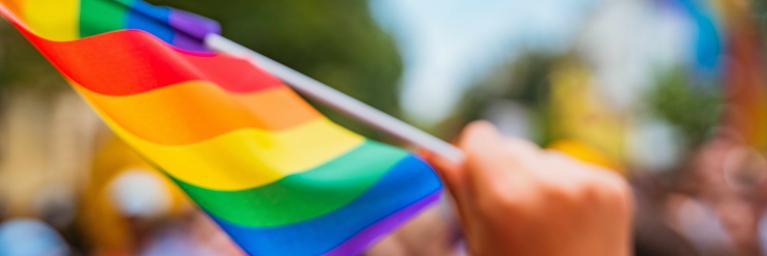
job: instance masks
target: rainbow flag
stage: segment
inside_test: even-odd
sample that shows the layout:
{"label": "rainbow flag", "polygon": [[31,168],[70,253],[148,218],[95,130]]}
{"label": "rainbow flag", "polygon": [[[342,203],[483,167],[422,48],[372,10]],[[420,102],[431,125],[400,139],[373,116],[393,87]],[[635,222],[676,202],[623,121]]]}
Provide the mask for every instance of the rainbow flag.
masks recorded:
{"label": "rainbow flag", "polygon": [[0,12],[22,32],[92,106],[113,131],[168,175],[248,253],[256,255],[343,255],[359,253],[382,235],[390,231],[438,198],[442,187],[430,166],[408,152],[364,138],[335,124],[316,111],[281,81],[245,60],[224,54],[205,51],[202,41],[205,35],[219,31],[216,23],[195,15],[134,0],[1,0]]}

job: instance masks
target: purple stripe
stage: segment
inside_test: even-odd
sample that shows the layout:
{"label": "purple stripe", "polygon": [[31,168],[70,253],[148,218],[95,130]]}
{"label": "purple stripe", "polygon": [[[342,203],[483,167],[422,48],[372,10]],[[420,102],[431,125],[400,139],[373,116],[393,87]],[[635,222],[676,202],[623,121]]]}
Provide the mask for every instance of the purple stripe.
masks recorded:
{"label": "purple stripe", "polygon": [[385,234],[392,231],[398,227],[405,221],[416,215],[422,210],[439,199],[442,191],[440,189],[409,206],[400,210],[397,212],[384,218],[361,231],[357,234],[325,254],[329,256],[358,255],[376,242]]}
{"label": "purple stripe", "polygon": [[177,47],[188,51],[195,52],[206,52],[210,51],[204,43],[205,42],[180,34],[176,34],[172,40],[172,44]]}
{"label": "purple stripe", "polygon": [[220,33],[220,25],[216,22],[207,18],[191,13],[175,9],[171,11],[169,19],[170,24],[177,30],[182,31],[190,36],[201,40],[211,33]]}
{"label": "purple stripe", "polygon": [[204,40],[207,35],[213,33],[220,33],[220,25],[214,21],[198,15],[180,10],[173,9],[169,16],[169,23],[176,31],[174,38],[172,43],[178,47],[194,51],[207,51],[208,49],[204,44]]}

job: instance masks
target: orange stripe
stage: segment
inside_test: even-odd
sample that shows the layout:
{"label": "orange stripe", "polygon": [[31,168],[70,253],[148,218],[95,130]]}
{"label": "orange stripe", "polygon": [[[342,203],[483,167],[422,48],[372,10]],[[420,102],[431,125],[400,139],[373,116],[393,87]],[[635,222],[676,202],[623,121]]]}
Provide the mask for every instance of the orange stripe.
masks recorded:
{"label": "orange stripe", "polygon": [[76,87],[95,107],[126,130],[141,138],[158,144],[173,145],[196,143],[231,131],[246,128],[253,128],[263,130],[278,130],[290,128],[321,117],[322,116],[294,92],[284,85],[251,93],[241,94],[229,93],[207,81],[192,81],[164,87],[145,93],[123,96],[111,96],[98,94],[79,86]]}
{"label": "orange stripe", "polygon": [[0,0],[0,4],[4,5],[7,8],[12,12],[15,13],[21,13],[20,10],[19,5],[17,2],[17,0],[2,0],[1,2]]}

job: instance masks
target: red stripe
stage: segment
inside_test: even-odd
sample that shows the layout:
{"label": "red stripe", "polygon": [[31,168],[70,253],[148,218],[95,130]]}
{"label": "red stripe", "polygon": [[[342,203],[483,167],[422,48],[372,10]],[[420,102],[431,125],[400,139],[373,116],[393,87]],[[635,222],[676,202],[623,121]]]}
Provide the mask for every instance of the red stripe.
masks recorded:
{"label": "red stripe", "polygon": [[208,80],[226,90],[239,93],[250,92],[282,85],[279,79],[258,68],[245,60],[220,53],[207,55],[193,54],[176,48],[143,31],[135,30],[124,30],[106,33],[73,41],[61,42],[47,40],[28,31],[22,26],[18,27],[32,43],[63,73],[69,78],[90,90],[104,95],[128,95],[140,93],[186,81],[197,80]]}

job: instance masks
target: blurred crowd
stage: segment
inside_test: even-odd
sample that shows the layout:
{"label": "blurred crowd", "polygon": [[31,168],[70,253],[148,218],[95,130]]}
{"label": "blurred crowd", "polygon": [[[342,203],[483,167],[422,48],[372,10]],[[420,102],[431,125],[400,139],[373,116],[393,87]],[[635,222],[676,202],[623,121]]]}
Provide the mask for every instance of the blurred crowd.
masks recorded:
{"label": "blurred crowd", "polygon": [[577,37],[563,53],[529,52],[510,63],[477,87],[463,114],[451,121],[460,123],[475,117],[487,118],[508,129],[508,133],[532,139],[542,145],[563,151],[577,158],[613,169],[624,174],[634,185],[638,204],[635,232],[636,254],[641,255],[765,255],[767,247],[767,216],[765,211],[767,163],[764,157],[767,146],[767,86],[765,79],[765,40],[767,9],[762,1],[710,1],[677,0],[673,1],[610,1],[600,4],[583,25]]}
{"label": "blurred crowd", "polygon": [[[637,204],[634,238],[636,255],[767,255],[767,74],[767,2],[752,0],[597,0],[576,23],[572,38],[557,48],[518,46],[497,65],[484,65],[486,70],[475,75],[448,116],[422,126],[444,138],[452,138],[465,123],[477,119],[488,119],[509,135],[530,139],[541,145],[623,174],[634,187]],[[170,181],[114,136],[88,107],[6,23],[0,27],[0,251],[0,255],[238,255],[240,251]],[[234,9],[241,1],[234,1],[228,9],[187,1],[151,1],[182,7],[220,20],[237,37],[246,38],[253,28],[289,43],[249,42],[245,43],[330,84],[399,117],[409,116],[396,105],[401,64],[386,64],[400,58],[394,47],[406,47],[395,31],[388,35],[376,27],[369,8],[365,1],[333,1],[302,9],[292,2],[263,4],[265,10],[303,13],[306,19],[292,23],[275,19],[275,24],[316,29],[305,34],[248,26]],[[452,218],[441,208],[431,210],[398,234],[404,244],[444,246],[461,242]],[[298,58],[301,52],[311,55],[298,41],[305,37],[328,42],[337,39],[317,35],[338,33],[325,23],[348,24],[332,7],[345,5],[363,26],[349,27],[351,48],[329,43],[315,57]],[[341,122],[371,136],[387,139],[343,118]],[[355,84],[373,80],[386,85],[367,84],[365,89],[353,89]],[[438,244],[436,237],[422,234],[438,234],[450,241]],[[372,72],[367,67],[375,66],[387,72]],[[247,3],[248,8],[258,8],[259,3]],[[233,12],[229,18],[215,14]],[[310,17],[328,17],[328,22]],[[419,250],[439,251],[428,246]]]}

